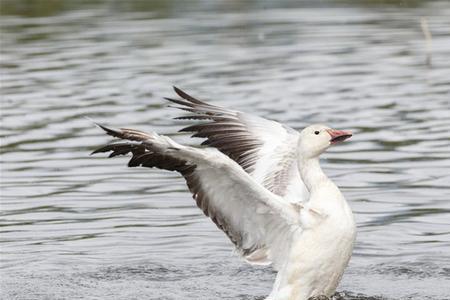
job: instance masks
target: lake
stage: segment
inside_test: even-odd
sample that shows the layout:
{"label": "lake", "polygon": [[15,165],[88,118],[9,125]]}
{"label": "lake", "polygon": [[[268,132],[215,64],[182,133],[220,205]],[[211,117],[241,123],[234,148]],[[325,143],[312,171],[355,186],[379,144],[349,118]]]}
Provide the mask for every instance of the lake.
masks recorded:
{"label": "lake", "polygon": [[323,154],[322,165],[325,171],[339,186],[353,209],[358,227],[358,236],[353,256],[338,290],[345,293],[344,299],[422,299],[444,300],[450,296],[450,1],[204,1],[4,1],[0,3],[1,53],[1,244],[0,292],[2,299],[262,299],[270,292],[275,275],[269,267],[252,267],[239,260],[226,236],[196,207],[181,177],[175,173],[139,168],[128,169],[124,157],[109,159],[88,154],[110,139],[84,117],[112,126],[152,130],[168,135],[181,143],[196,145],[202,141],[176,132],[188,123],[174,120],[181,112],[168,107],[163,97],[175,96],[171,86],[176,85],[194,96],[212,103],[273,119],[299,130],[311,123],[324,123],[336,128],[354,130],[353,138]]}

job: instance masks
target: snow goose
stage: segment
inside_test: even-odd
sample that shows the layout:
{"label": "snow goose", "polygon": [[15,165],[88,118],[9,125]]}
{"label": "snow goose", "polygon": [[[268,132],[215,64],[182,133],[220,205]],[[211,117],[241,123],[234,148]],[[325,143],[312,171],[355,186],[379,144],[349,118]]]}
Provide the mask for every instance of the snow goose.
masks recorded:
{"label": "snow goose", "polygon": [[110,157],[132,153],[128,167],[153,167],[178,172],[183,176],[198,206],[231,240],[240,254],[249,264],[271,265],[278,272],[272,291],[267,300],[305,300],[317,297],[332,297],[351,256],[356,232],[352,212],[338,188],[323,172],[319,163],[319,155],[332,145],[344,141],[352,135],[349,131],[334,130],[324,125],[311,125],[299,132],[282,124],[255,116],[209,104],[193,97],[174,87],[180,99],[165,98],[189,114],[176,119],[203,121],[180,130],[187,132],[194,132],[193,136],[207,139],[202,144],[210,147],[197,148],[180,145],[168,137],[155,133],[123,128],[115,129],[98,124],[108,135],[121,139],[97,149],[92,153],[111,152]]}

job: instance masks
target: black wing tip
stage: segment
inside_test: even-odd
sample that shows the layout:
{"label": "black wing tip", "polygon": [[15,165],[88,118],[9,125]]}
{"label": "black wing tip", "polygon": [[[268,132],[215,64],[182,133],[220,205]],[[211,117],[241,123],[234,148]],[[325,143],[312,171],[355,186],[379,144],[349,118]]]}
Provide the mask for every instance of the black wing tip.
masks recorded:
{"label": "black wing tip", "polygon": [[173,88],[176,94],[180,97],[192,103],[196,104],[205,105],[206,103],[197,99],[190,95],[185,92],[179,88],[175,86],[173,86]]}
{"label": "black wing tip", "polygon": [[122,137],[123,133],[121,129],[119,129],[108,127],[99,123],[95,122],[93,123],[104,131],[109,135],[113,136],[114,137]]}
{"label": "black wing tip", "polygon": [[[108,127],[92,120],[92,119],[85,117],[89,120],[96,126],[100,128],[104,131],[109,135],[116,137],[122,136],[120,135],[122,134],[121,130],[116,129]],[[95,154],[106,152],[111,150],[110,149],[106,150],[105,151],[106,146],[103,146],[91,152],[90,155],[91,156]]]}
{"label": "black wing tip", "polygon": [[[189,98],[189,96],[189,95],[184,92],[184,91],[177,87],[175,86],[173,86],[172,85],[173,89],[177,95],[184,99]],[[186,97],[187,95],[188,97]]]}
{"label": "black wing tip", "polygon": [[99,153],[103,153],[114,150],[112,148],[113,145],[111,144],[107,144],[103,146],[94,150],[94,151],[89,154],[92,155]]}
{"label": "black wing tip", "polygon": [[91,152],[90,155],[91,156],[95,154],[107,152],[110,150],[105,150],[105,146],[102,147],[98,148]]}
{"label": "black wing tip", "polygon": [[[194,104],[186,100],[175,99],[167,97],[164,97],[164,99],[173,103],[183,106],[190,107],[194,107]],[[169,107],[171,107],[170,104]]]}
{"label": "black wing tip", "polygon": [[178,94],[179,94],[179,92],[183,93],[183,91],[179,88],[177,86],[173,85],[172,87],[174,91]]}
{"label": "black wing tip", "polygon": [[188,100],[193,97],[188,94],[181,89],[174,85],[173,87],[172,85],[173,89],[177,95],[184,99]]}

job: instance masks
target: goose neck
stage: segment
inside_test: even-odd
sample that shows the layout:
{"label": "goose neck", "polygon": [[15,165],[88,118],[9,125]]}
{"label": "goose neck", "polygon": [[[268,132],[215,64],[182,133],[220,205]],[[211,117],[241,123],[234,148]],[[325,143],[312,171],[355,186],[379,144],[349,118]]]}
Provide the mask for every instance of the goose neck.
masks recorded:
{"label": "goose neck", "polygon": [[299,168],[302,179],[306,186],[309,192],[323,184],[328,182],[329,180],[328,178],[322,170],[318,156],[313,158],[301,159],[299,161]]}

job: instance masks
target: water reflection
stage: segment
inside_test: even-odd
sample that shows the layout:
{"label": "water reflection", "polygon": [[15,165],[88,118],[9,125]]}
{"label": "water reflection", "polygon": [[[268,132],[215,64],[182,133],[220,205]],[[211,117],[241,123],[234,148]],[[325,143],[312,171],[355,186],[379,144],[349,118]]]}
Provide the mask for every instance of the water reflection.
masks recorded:
{"label": "water reflection", "polygon": [[[197,210],[179,176],[170,173],[126,168],[124,159],[108,160],[89,156],[90,152],[105,141],[105,137],[86,120],[85,116],[116,126],[130,126],[166,133],[183,143],[194,144],[200,142],[176,133],[185,123],[172,120],[178,113],[166,107],[162,97],[173,95],[170,86],[174,84],[218,104],[278,120],[298,129],[310,123],[320,122],[355,131],[354,139],[326,155],[324,165],[327,172],[341,186],[356,214],[359,232],[355,253],[340,289],[346,291],[346,299],[446,299],[449,276],[449,189],[450,149],[449,52],[450,6],[447,1],[334,1],[233,2],[170,1],[1,1],[1,152],[1,272],[0,289],[5,298],[74,298],[82,294],[92,298],[205,299],[259,299],[270,291],[274,275],[269,268],[252,268],[243,264],[232,254],[230,242]],[[433,37],[433,67],[426,66],[425,44],[419,21],[421,16],[427,16]]]}

